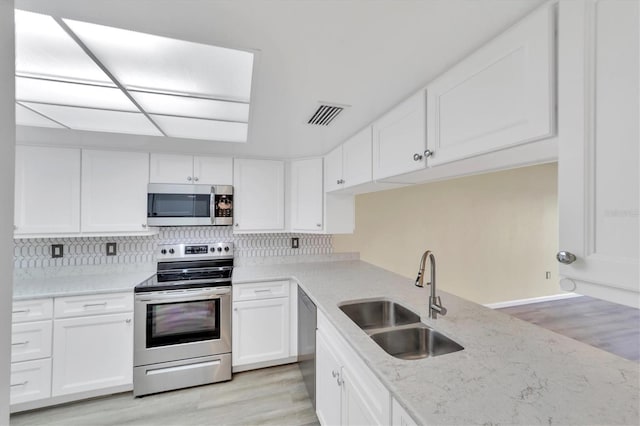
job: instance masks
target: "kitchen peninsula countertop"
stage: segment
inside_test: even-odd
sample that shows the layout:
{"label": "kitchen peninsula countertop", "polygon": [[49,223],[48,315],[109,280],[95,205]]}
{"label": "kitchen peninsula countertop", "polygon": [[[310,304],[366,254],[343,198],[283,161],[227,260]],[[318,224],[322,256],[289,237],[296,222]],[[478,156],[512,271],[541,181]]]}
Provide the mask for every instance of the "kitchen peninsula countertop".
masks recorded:
{"label": "kitchen peninsula countertop", "polygon": [[[235,267],[233,283],[282,279],[294,279],[351,345],[355,351],[414,419],[423,424],[639,424],[640,365],[574,340],[439,290],[447,315],[434,320],[428,319],[426,307],[429,289],[414,287],[413,281],[362,261],[333,262]],[[464,346],[465,350],[436,357],[417,360],[401,360],[388,355],[337,307],[343,301],[386,296],[420,313],[422,322],[433,327]]]}

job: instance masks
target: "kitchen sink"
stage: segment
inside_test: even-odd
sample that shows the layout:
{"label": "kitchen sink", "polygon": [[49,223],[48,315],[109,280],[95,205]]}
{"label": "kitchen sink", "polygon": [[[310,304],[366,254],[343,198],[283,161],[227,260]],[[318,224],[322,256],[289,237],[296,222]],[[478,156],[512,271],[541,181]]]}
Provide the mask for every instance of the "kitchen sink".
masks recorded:
{"label": "kitchen sink", "polygon": [[438,356],[463,350],[463,347],[446,336],[420,322],[420,316],[406,307],[387,299],[375,299],[343,302],[338,306],[347,316],[376,342],[381,348],[394,357],[406,360],[412,360]]}
{"label": "kitchen sink", "polygon": [[394,357],[408,360],[432,357],[459,351],[464,349],[462,346],[440,333],[424,325],[421,324],[416,326],[395,329],[372,334],[371,338],[388,353]]}
{"label": "kitchen sink", "polygon": [[367,330],[383,328],[416,323],[420,323],[420,317],[412,311],[392,301],[383,299],[354,302],[348,302],[338,306],[342,311],[363,330]]}

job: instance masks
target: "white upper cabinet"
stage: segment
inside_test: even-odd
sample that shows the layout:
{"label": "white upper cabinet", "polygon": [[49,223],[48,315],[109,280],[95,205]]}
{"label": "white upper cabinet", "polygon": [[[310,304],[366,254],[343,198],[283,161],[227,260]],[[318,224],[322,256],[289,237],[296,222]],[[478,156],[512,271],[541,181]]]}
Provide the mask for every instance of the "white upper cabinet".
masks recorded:
{"label": "white upper cabinet", "polygon": [[372,155],[373,163],[373,180],[382,179],[425,168],[425,160],[424,155],[426,140],[426,134],[425,91],[420,91],[394,108],[373,124],[373,151]]}
{"label": "white upper cabinet", "polygon": [[173,154],[164,154],[152,153],[150,156],[150,173],[149,182],[154,183],[189,184],[232,185],[233,175],[233,162],[232,158],[205,156],[197,156]]}
{"label": "white upper cabinet", "polygon": [[322,158],[312,159],[296,160],[291,162],[291,230],[295,232],[318,231],[323,231],[323,200],[324,196],[323,187],[323,162]]}
{"label": "white upper cabinet", "polygon": [[554,134],[554,54],[555,50],[554,17],[554,5],[545,5],[469,56],[427,86],[428,148],[434,155],[428,159],[430,166],[446,163],[548,137]]}
{"label": "white upper cabinet", "polygon": [[283,161],[269,160],[234,159],[234,198],[235,202],[234,215],[234,231],[248,232],[261,231],[283,231],[285,227],[285,169]]}
{"label": "white upper cabinet", "polygon": [[355,186],[372,181],[372,127],[368,126],[356,134],[325,156],[325,191],[330,192]]}
{"label": "white upper cabinet", "polygon": [[146,203],[149,174],[149,157],[148,153],[110,151],[82,150],[82,210],[81,220],[83,232],[120,232],[145,231],[147,227],[146,222],[147,207]]}
{"label": "white upper cabinet", "polygon": [[329,153],[324,158],[324,189],[326,192],[330,192],[344,188],[343,187],[343,145],[340,145]]}
{"label": "white upper cabinet", "polygon": [[16,146],[15,216],[15,235],[62,233],[76,233],[80,231],[80,167],[81,155],[79,149],[34,147],[26,146]]}
{"label": "white upper cabinet", "polygon": [[640,308],[639,259],[639,144],[640,134],[638,121],[640,88],[639,50],[640,30],[638,1],[561,1],[559,7],[559,192],[560,250],[565,252],[560,260],[561,288]]}

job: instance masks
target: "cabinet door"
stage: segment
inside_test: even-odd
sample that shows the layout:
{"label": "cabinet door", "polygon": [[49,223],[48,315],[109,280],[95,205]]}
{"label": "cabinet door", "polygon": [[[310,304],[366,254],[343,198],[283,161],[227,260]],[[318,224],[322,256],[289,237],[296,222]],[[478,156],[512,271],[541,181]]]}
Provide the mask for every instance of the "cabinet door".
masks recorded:
{"label": "cabinet door", "polygon": [[417,423],[411,418],[403,407],[397,402],[395,398],[392,398],[392,426],[417,426]]}
{"label": "cabinet door", "polygon": [[322,425],[333,426],[341,424],[342,395],[341,376],[341,364],[337,355],[326,337],[319,328],[316,332],[316,413],[319,420]]}
{"label": "cabinet door", "polygon": [[152,153],[150,155],[149,178],[149,182],[154,183],[165,183],[186,184],[193,183],[194,174],[193,169],[193,156],[188,155],[164,154]]}
{"label": "cabinet door", "polygon": [[74,233],[80,231],[80,149],[16,146],[15,194],[15,235],[22,235],[46,233]]}
{"label": "cabinet door", "polygon": [[102,315],[54,320],[52,395],[57,396],[128,384],[132,384],[133,360],[133,313]]}
{"label": "cabinet door", "polygon": [[343,145],[340,145],[329,153],[324,158],[324,188],[325,192],[331,192],[343,188],[342,180],[343,176]]}
{"label": "cabinet door", "polygon": [[388,419],[378,419],[375,414],[373,408],[367,404],[367,400],[358,387],[353,377],[346,368],[343,368],[342,373],[343,384],[342,411],[342,424],[347,425],[379,425],[388,424]]}
{"label": "cabinet door", "polygon": [[324,196],[323,187],[323,161],[320,157],[319,159],[313,159],[292,161],[291,166],[291,214],[291,226],[293,231],[321,231],[323,226],[323,200]]}
{"label": "cabinet door", "polygon": [[478,50],[428,85],[427,89],[428,137],[428,148],[435,153],[428,161],[431,166],[454,161],[551,136],[553,132],[554,98],[554,26],[553,5],[545,5]]}
{"label": "cabinet door", "polygon": [[369,126],[358,133],[348,140],[343,145],[343,171],[344,187],[349,187],[372,181],[372,127]]}
{"label": "cabinet door", "polygon": [[232,356],[233,367],[238,366],[287,358],[289,354],[290,330],[289,324],[290,320],[289,298],[280,298],[238,302],[233,303]]}
{"label": "cabinet door", "polygon": [[600,1],[570,2],[560,2],[559,69],[559,191],[560,249],[574,254],[578,258],[571,264],[560,264],[561,285],[564,289],[640,308],[639,267],[639,142],[640,136],[638,119],[639,113],[639,3],[631,1]]}
{"label": "cabinet door", "polygon": [[423,156],[426,145],[426,133],[425,92],[422,90],[403,102],[373,124],[373,180],[381,179],[425,168],[425,160]]}
{"label": "cabinet door", "polygon": [[147,187],[149,176],[149,157],[148,153],[82,150],[82,232],[113,232],[142,231],[146,230],[147,192]]}
{"label": "cabinet door", "polygon": [[193,170],[194,181],[199,184],[220,185],[233,185],[233,159],[231,158],[203,156],[197,156],[193,158]]}
{"label": "cabinet door", "polygon": [[234,229],[240,231],[260,231],[283,230],[285,222],[284,217],[284,161],[236,159],[234,163],[234,189],[235,209],[234,214],[235,220]]}

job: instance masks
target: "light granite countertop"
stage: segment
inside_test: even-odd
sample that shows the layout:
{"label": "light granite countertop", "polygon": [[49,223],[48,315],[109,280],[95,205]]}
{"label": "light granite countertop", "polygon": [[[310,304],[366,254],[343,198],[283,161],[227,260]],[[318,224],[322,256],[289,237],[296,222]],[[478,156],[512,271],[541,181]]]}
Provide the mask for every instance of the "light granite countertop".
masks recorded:
{"label": "light granite countertop", "polygon": [[139,270],[135,271],[120,271],[116,272],[72,275],[28,277],[14,278],[13,299],[18,300],[91,294],[123,292],[132,291],[135,286],[147,280],[155,274],[155,270]]}
{"label": "light granite countertop", "polygon": [[[399,402],[420,424],[575,424],[584,425],[639,424],[640,365],[574,340],[439,290],[447,315],[434,320],[428,319],[426,307],[429,289],[414,287],[413,281],[362,261],[335,262],[235,267],[233,283],[294,278]],[[385,296],[419,312],[424,323],[433,327],[464,346],[463,351],[421,360],[401,360],[388,355],[345,315],[337,308],[340,301]]]}

